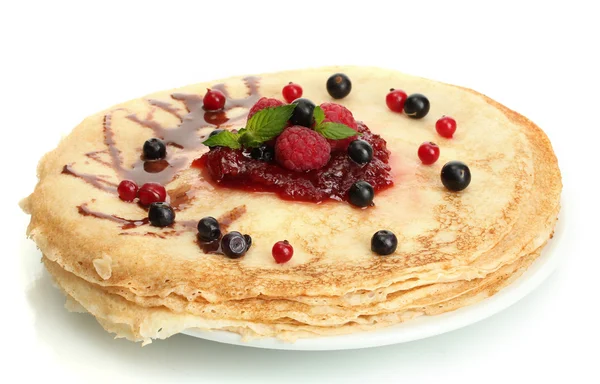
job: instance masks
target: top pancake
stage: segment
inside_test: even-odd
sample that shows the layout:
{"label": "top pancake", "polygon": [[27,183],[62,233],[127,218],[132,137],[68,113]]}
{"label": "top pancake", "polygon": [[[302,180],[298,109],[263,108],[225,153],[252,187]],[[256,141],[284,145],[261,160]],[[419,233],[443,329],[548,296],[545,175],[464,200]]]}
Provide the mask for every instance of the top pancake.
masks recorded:
{"label": "top pancake", "polygon": [[[258,95],[280,98],[281,88],[291,80],[302,85],[305,96],[317,103],[332,101],[325,88],[325,81],[334,72],[345,72],[353,82],[351,95],[337,102],[349,108],[355,116],[387,141],[395,186],[376,195],[374,207],[362,211],[346,203],[330,202],[322,204],[291,202],[266,193],[252,193],[211,186],[189,163],[207,150],[198,141],[215,127],[199,123],[197,107],[188,116],[181,94],[202,96],[208,87],[223,83],[233,99],[247,97],[248,89],[241,76],[158,93],[124,103],[85,119],[57,148],[42,159],[38,168],[39,182],[32,195],[23,202],[23,208],[32,214],[28,232],[48,258],[86,281],[105,286],[126,287],[136,294],[147,296],[177,294],[193,299],[198,296],[213,302],[251,297],[341,296],[349,292],[372,290],[400,283],[416,286],[438,281],[451,281],[482,277],[521,256],[525,248],[535,250],[549,238],[559,206],[561,183],[556,159],[546,135],[526,118],[473,91],[380,68],[362,67],[331,67],[259,75]],[[178,115],[184,115],[183,125],[196,135],[191,145],[180,143],[185,149],[168,148],[171,163],[182,167],[166,186],[172,200],[184,195],[190,198],[177,214],[175,228],[157,228],[146,225],[124,230],[121,224],[78,213],[78,206],[124,218],[141,219],[147,214],[136,205],[120,201],[116,195],[61,171],[69,164],[78,173],[98,175],[107,182],[118,183],[139,158],[143,142],[156,134],[151,128],[180,126]],[[236,216],[228,228],[252,235],[253,247],[239,260],[203,253],[196,243],[193,223],[205,216]],[[426,117],[417,121],[388,110],[383,99],[391,86],[428,96],[432,108]],[[458,193],[446,191],[439,180],[440,168],[449,160],[463,160],[471,169],[472,181],[467,189]],[[370,237],[379,229],[389,229],[399,237],[399,247],[393,255],[381,258],[370,251]],[[435,141],[441,148],[440,158],[433,166],[421,166],[415,151],[423,141]],[[276,264],[271,255],[272,244],[286,238],[294,247],[294,257],[285,265]],[[455,118],[459,126],[453,139],[443,139],[434,131],[435,121],[444,114]],[[246,108],[237,108],[228,112],[227,129],[244,127]],[[107,151],[107,143],[114,141],[118,150]]]}

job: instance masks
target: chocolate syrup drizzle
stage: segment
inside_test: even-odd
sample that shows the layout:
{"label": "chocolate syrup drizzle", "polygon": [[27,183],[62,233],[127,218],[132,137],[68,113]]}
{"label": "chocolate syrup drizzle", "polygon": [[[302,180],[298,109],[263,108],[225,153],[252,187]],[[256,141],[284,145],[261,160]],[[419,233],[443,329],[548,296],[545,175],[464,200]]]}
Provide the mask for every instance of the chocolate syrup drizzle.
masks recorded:
{"label": "chocolate syrup drizzle", "polygon": [[[126,116],[127,119],[153,131],[155,137],[161,138],[170,147],[179,149],[170,151],[165,159],[156,161],[144,161],[141,156],[131,167],[125,167],[113,129],[113,114],[118,111],[128,111],[121,108],[106,113],[103,120],[104,149],[86,153],[87,157],[114,170],[119,180],[131,180],[140,185],[149,182],[157,182],[165,186],[175,178],[178,172],[190,166],[192,160],[198,156],[197,151],[203,147],[202,143],[208,134],[198,134],[202,128],[226,128],[246,118],[250,107],[259,99],[258,86],[258,77],[246,77],[244,82],[248,90],[246,97],[236,99],[232,98],[224,84],[218,84],[212,87],[221,91],[227,97],[223,111],[204,111],[202,97],[198,95],[177,93],[172,94],[171,98],[184,104],[186,112],[166,101],[148,99],[147,102],[154,107],[143,119],[133,113]],[[117,184],[109,180],[109,176],[78,172],[72,163],[64,166],[62,173],[79,178],[96,188],[117,195]],[[88,202],[77,207],[80,214],[113,221],[120,224],[123,230],[135,228],[149,223],[147,218],[131,220],[93,210],[88,207]],[[179,119],[180,123],[175,127],[164,127],[154,119],[154,113],[158,108]],[[183,193],[171,202],[176,211],[184,210],[190,198],[190,193]],[[195,228],[197,223],[176,220],[176,224],[184,228]],[[147,231],[147,235],[162,237],[170,233],[177,234],[177,231],[166,231],[161,234]],[[227,114],[235,108],[245,108],[233,117]],[[107,154],[111,161],[105,160]]]}

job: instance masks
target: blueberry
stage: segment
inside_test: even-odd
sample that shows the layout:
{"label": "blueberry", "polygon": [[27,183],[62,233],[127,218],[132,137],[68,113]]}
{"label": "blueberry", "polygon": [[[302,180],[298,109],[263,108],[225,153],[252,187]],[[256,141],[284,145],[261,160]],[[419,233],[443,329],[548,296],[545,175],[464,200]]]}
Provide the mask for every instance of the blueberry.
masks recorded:
{"label": "blueberry", "polygon": [[353,140],[349,145],[347,150],[350,158],[357,163],[362,165],[367,163],[371,161],[373,157],[373,149],[371,145],[367,142],[363,140]]}
{"label": "blueberry", "polygon": [[311,101],[305,98],[300,98],[293,101],[292,104],[297,104],[290,118],[290,123],[294,125],[298,125],[310,128],[312,125],[314,120],[313,115],[315,107],[315,104]]}
{"label": "blueberry", "polygon": [[264,144],[259,147],[255,148],[252,149],[250,153],[251,158],[258,160],[269,162],[273,160],[274,158],[274,148],[270,146]]}
{"label": "blueberry", "polygon": [[218,239],[221,235],[220,227],[218,221],[213,217],[204,217],[199,221],[197,226],[198,232],[198,236],[202,241],[209,242]]}
{"label": "blueberry", "polygon": [[143,152],[145,160],[154,160],[163,159],[166,155],[166,147],[163,141],[157,138],[152,138],[144,142],[143,148]]}
{"label": "blueberry", "polygon": [[246,242],[246,251],[248,251],[251,247],[252,243],[252,239],[250,235],[245,234],[243,236]]}
{"label": "blueberry", "polygon": [[175,214],[174,210],[170,206],[170,205],[164,202],[155,202],[149,205],[148,217],[149,221],[152,226],[161,227],[172,225],[175,219]]}
{"label": "blueberry", "polygon": [[356,206],[361,207],[366,207],[372,205],[373,200],[374,196],[374,190],[372,186],[368,182],[360,180],[354,183],[350,188],[348,192],[349,199],[350,203]]}
{"label": "blueberry", "polygon": [[404,113],[408,116],[415,119],[420,119],[426,116],[430,109],[430,103],[426,96],[416,93],[408,96],[404,104]]}
{"label": "blueberry", "polygon": [[223,236],[221,240],[221,247],[223,252],[227,257],[235,259],[240,257],[244,255],[248,248],[246,240],[242,234],[236,231],[232,231]]}
{"label": "blueberry", "polygon": [[450,161],[443,166],[441,172],[441,180],[444,186],[448,189],[452,191],[461,191],[465,189],[470,184],[471,180],[471,175],[469,167],[465,164],[459,161]]}
{"label": "blueberry", "polygon": [[207,136],[210,137],[214,136],[224,131],[224,129],[216,129],[211,132],[209,132],[211,133]]}
{"label": "blueberry", "polygon": [[371,242],[371,250],[379,255],[389,255],[395,252],[397,248],[398,242],[397,238],[393,232],[386,230],[380,230],[375,233],[372,237]]}
{"label": "blueberry", "polygon": [[327,90],[331,97],[335,99],[341,99],[345,97],[350,93],[352,88],[352,84],[349,78],[345,74],[341,73],[336,73],[329,77],[327,81],[326,86]]}

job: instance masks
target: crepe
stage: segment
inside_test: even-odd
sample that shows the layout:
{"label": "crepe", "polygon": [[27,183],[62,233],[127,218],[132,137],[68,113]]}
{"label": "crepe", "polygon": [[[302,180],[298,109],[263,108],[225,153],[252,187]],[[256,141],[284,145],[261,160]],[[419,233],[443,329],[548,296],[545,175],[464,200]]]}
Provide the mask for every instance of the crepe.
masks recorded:
{"label": "crepe", "polygon": [[[413,317],[414,313],[434,314],[437,303],[448,303],[443,308],[457,308],[483,296],[477,290],[491,294],[500,288],[484,288],[500,274],[505,282],[531,263],[552,234],[560,206],[561,176],[549,139],[536,125],[519,114],[474,91],[380,68],[364,67],[327,67],[230,78],[158,93],[117,105],[84,120],[55,150],[43,157],[38,167],[39,183],[21,207],[32,216],[27,232],[41,250],[60,286],[111,331],[145,341],[168,333],[140,332],[139,322],[116,321],[107,310],[98,311],[95,302],[105,297],[120,303],[137,316],[162,319],[152,324],[179,324],[168,329],[181,331],[181,318],[205,321],[203,328],[225,329],[253,335],[296,337],[357,331],[374,324],[358,324],[366,316],[380,316],[376,326],[393,324]],[[362,211],[340,201],[317,204],[284,200],[271,193],[254,193],[216,186],[189,164],[208,150],[200,142],[215,128],[238,129],[244,127],[248,108],[261,96],[280,98],[281,87],[291,81],[303,85],[304,95],[317,103],[332,101],[325,88],[326,78],[339,71],[352,78],[352,93],[339,101],[387,143],[395,186],[375,195],[375,206]],[[180,204],[173,228],[129,225],[115,217],[139,222],[146,214],[140,207],[117,199],[114,186],[123,178],[142,176],[165,184],[171,201]],[[254,243],[246,255],[236,260],[202,252],[196,241],[195,223],[204,216],[227,218],[229,229],[251,234]],[[432,107],[426,118],[415,120],[388,110],[383,98],[391,86],[427,95]],[[167,137],[178,145],[169,148],[168,166],[161,172],[144,174],[139,162],[141,143],[153,136]],[[443,164],[451,160],[461,160],[471,168],[472,183],[461,193],[447,191],[438,178]],[[370,251],[370,236],[379,229],[389,229],[398,236],[399,244],[395,254],[381,258]],[[205,114],[200,100],[207,88],[220,88],[228,94],[227,115]],[[435,141],[441,148],[440,159],[431,166],[423,166],[415,154],[420,142]],[[294,258],[284,265],[275,263],[271,254],[272,244],[285,238],[294,246]],[[435,121],[444,114],[453,116],[459,124],[453,139],[443,139],[435,132]],[[79,289],[93,291],[85,299],[78,296]],[[67,289],[64,276],[77,283]]]}
{"label": "crepe", "polygon": [[[245,341],[265,337],[275,337],[283,341],[292,342],[300,338],[346,334],[358,331],[371,331],[410,320],[420,316],[441,314],[468,305],[474,304],[492,295],[521,275],[539,255],[538,250],[484,278],[469,282],[471,289],[455,297],[425,305],[418,303],[402,311],[358,315],[340,322],[334,326],[327,324],[316,325],[311,322],[303,322],[287,317],[273,318],[274,309],[282,303],[265,305],[257,312],[268,316],[265,318],[245,319],[241,316],[232,316],[221,308],[206,309],[200,314],[186,311],[176,312],[161,306],[147,306],[136,304],[120,296],[105,291],[100,286],[89,283],[67,272],[44,257],[44,263],[61,289],[68,297],[67,308],[74,312],[90,312],[106,330],[121,338],[149,343],[154,339],[163,339],[191,328],[232,331],[241,334]],[[247,303],[242,307],[231,305],[236,311],[251,311],[254,303]]]}

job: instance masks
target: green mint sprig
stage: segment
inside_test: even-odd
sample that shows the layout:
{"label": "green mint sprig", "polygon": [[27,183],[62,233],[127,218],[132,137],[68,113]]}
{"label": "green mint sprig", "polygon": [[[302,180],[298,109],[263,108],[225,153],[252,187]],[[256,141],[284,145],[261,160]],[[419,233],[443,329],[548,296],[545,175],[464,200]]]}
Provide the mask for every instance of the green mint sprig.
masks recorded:
{"label": "green mint sprig", "polygon": [[[263,143],[277,137],[284,129],[296,106],[295,104],[291,104],[281,106],[262,109],[253,115],[248,121],[246,127],[241,129],[236,133],[225,130],[209,138],[202,143],[207,146],[212,147],[219,146],[228,147],[233,149],[250,148],[258,147]],[[316,105],[313,115],[315,120],[315,131],[319,133],[326,138],[337,140],[360,134],[343,124],[328,122],[323,122],[325,115],[322,109]]]}
{"label": "green mint sprig", "polygon": [[323,111],[320,106],[316,106],[313,114],[315,121],[315,126],[314,130],[319,133],[323,136],[328,139],[338,140],[343,139],[354,136],[358,134],[359,135],[356,131],[344,124],[339,123],[327,122],[323,122],[325,115]]}

